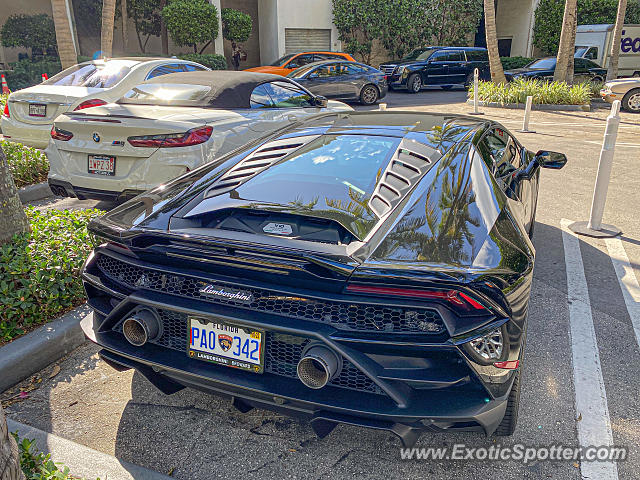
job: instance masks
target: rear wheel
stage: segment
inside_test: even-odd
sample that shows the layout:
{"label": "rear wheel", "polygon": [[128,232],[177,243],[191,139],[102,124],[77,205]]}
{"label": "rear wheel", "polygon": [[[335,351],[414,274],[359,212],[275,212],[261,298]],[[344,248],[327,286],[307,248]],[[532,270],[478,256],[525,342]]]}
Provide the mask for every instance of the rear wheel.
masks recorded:
{"label": "rear wheel", "polygon": [[374,104],[378,101],[379,97],[379,93],[377,88],[373,84],[368,84],[363,87],[360,93],[360,103],[366,105],[370,105]]}
{"label": "rear wheel", "polygon": [[637,89],[633,89],[626,93],[622,100],[622,108],[627,111],[634,113],[640,113],[640,88],[635,88]]}
{"label": "rear wheel", "polygon": [[494,433],[497,436],[509,436],[513,434],[517,424],[519,404],[520,402],[520,371],[518,370],[515,375],[514,382],[507,401],[507,407],[502,421]]}
{"label": "rear wheel", "polygon": [[416,74],[413,74],[408,77],[407,83],[407,87],[409,92],[414,94],[420,92],[420,91],[422,87],[422,81],[420,75]]}

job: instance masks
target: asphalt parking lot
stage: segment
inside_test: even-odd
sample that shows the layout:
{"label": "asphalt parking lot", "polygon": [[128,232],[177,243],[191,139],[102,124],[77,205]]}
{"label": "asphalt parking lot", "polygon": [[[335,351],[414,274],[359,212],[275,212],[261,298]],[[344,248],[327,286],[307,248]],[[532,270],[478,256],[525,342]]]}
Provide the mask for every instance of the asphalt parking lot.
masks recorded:
{"label": "asphalt parking lot", "polygon": [[[565,152],[570,161],[562,171],[543,170],[534,239],[537,253],[523,371],[522,400],[518,427],[513,437],[489,438],[473,433],[423,434],[417,447],[448,446],[461,442],[470,447],[561,444],[565,446],[612,444],[629,448],[627,461],[590,464],[572,461],[523,463],[498,461],[401,461],[398,440],[389,434],[341,425],[322,441],[316,438],[309,425],[258,409],[242,415],[221,399],[188,388],[172,396],[163,396],[141,376],[132,372],[118,373],[97,359],[97,348],[87,343],[59,362],[60,372],[49,378],[54,366],[41,373],[42,383],[24,400],[11,404],[6,410],[8,417],[129,461],[183,479],[238,478],[431,478],[435,479],[470,478],[636,479],[640,470],[640,346],[640,232],[637,209],[640,204],[640,177],[637,164],[640,152],[640,116],[623,113],[604,220],[622,229],[622,237],[610,241],[576,237],[565,228],[570,221],[587,220],[607,109],[590,112],[533,112],[531,127],[536,134],[517,134],[522,122],[522,111],[484,109],[485,117],[501,121],[531,150],[545,149]],[[445,92],[433,89],[414,95],[393,91],[385,100],[389,108],[395,108],[464,113],[470,111],[464,90]],[[97,203],[69,199],[38,202],[38,208],[86,208]]]}

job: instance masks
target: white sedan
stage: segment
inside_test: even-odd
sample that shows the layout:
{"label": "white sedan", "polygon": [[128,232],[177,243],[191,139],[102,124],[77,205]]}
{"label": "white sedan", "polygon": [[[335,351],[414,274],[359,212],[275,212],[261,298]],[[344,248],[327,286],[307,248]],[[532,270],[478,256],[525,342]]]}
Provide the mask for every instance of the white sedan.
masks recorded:
{"label": "white sedan", "polygon": [[177,73],[155,78],[136,86],[115,103],[67,113],[57,118],[51,131],[51,141],[45,151],[50,163],[49,184],[55,195],[121,201],[179,176],[269,133],[323,111],[352,111],[351,107],[343,103],[316,96],[293,81],[277,75],[231,71],[210,71],[206,72]]}
{"label": "white sedan", "polygon": [[201,71],[210,69],[197,63],[173,58],[154,58],[134,57],[107,59],[85,62],[66,69],[40,84],[14,92],[10,95],[1,118],[2,131],[5,138],[37,148],[45,148],[49,141],[52,124],[57,116],[68,111],[75,111],[94,106],[107,104],[120,98],[133,87],[148,79],[174,72]]}

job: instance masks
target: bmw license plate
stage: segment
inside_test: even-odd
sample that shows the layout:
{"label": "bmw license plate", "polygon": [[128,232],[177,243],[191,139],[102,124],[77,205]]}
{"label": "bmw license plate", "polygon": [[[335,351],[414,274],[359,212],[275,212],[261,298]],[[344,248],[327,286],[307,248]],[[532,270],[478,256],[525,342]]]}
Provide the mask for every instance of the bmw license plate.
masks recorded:
{"label": "bmw license plate", "polygon": [[195,317],[188,317],[188,346],[187,350],[189,357],[214,363],[228,366],[257,373],[264,373],[264,345],[265,333],[251,328],[228,324]]}
{"label": "bmw license plate", "polygon": [[115,176],[115,157],[98,155],[88,155],[88,173],[93,174],[111,176]]}
{"label": "bmw license plate", "polygon": [[29,104],[29,116],[40,117],[46,117],[46,104]]}

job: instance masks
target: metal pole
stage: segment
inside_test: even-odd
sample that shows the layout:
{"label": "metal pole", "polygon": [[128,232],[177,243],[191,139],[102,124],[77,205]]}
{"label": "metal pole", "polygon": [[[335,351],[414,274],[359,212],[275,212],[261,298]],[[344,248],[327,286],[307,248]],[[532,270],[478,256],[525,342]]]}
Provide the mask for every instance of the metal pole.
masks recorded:
{"label": "metal pole", "polygon": [[483,113],[479,111],[479,97],[478,93],[479,85],[479,72],[478,68],[474,68],[474,98],[473,102],[474,106],[474,111],[469,114],[476,115],[483,115]]}
{"label": "metal pole", "polygon": [[535,133],[535,131],[529,130],[529,123],[532,105],[532,101],[533,97],[531,96],[527,96],[523,121],[523,125],[521,130],[519,130],[520,132],[525,133]]}
{"label": "metal pole", "polygon": [[610,179],[616,141],[620,119],[619,113],[621,104],[619,100],[615,100],[612,105],[610,114],[607,119],[602,149],[600,154],[598,170],[595,184],[590,216],[588,227],[593,230],[601,230],[603,213]]}

